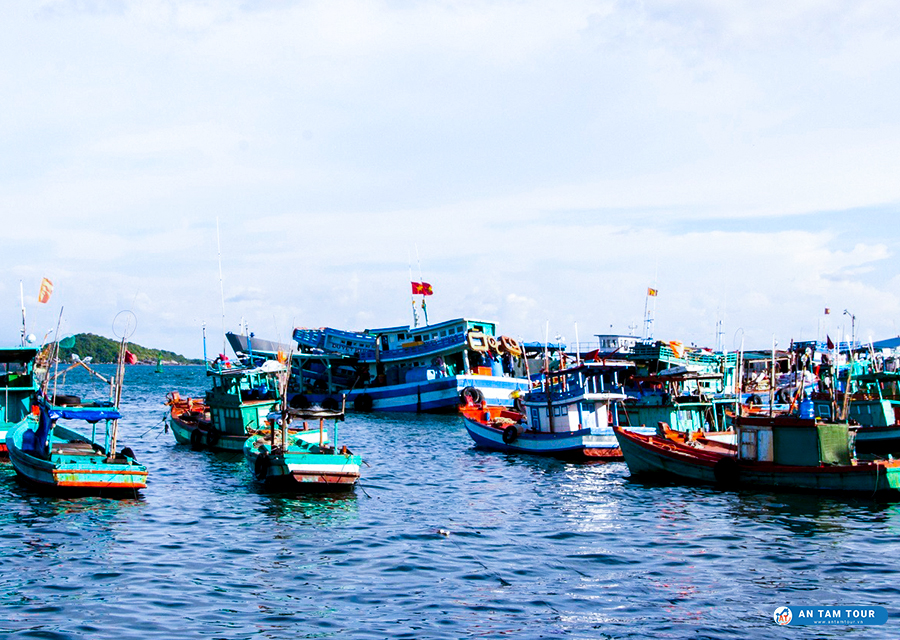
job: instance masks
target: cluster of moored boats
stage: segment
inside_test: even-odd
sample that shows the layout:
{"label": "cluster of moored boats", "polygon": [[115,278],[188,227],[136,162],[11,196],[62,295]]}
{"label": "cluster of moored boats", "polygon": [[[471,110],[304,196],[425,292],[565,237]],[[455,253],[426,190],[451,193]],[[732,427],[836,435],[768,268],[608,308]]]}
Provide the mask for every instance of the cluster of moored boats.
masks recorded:
{"label": "cluster of moored boats", "polygon": [[[177,390],[169,393],[167,423],[178,445],[243,454],[253,478],[263,486],[292,491],[351,490],[359,480],[362,458],[337,439],[348,409],[357,411],[458,412],[475,445],[504,452],[552,456],[571,460],[624,461],[633,476],[654,475],[733,488],[770,487],[829,492],[900,493],[900,417],[899,366],[890,347],[798,343],[783,351],[719,353],[675,343],[605,335],[592,350],[523,342],[499,334],[494,323],[462,318],[423,327],[400,326],[357,332],[327,328],[294,330],[294,345],[279,344],[248,334],[226,334],[235,357],[206,358],[209,387],[202,398],[183,398]],[[110,381],[109,400],[88,402],[55,393],[55,379],[36,348],[22,347],[3,351],[6,373],[4,442],[18,474],[33,483],[62,490],[125,492],[145,487],[147,470],[128,447],[120,448],[116,434],[124,363]],[[90,433],[63,425],[79,420],[90,426]]]}

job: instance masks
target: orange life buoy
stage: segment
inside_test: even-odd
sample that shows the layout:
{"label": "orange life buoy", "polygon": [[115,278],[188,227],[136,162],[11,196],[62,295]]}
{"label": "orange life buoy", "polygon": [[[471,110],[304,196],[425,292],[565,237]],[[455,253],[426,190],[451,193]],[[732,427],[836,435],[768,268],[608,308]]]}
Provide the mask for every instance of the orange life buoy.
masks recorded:
{"label": "orange life buoy", "polygon": [[500,342],[501,346],[504,350],[512,355],[518,356],[522,355],[521,345],[514,339],[507,336],[500,336]]}
{"label": "orange life buoy", "polygon": [[477,352],[487,352],[489,348],[486,336],[481,332],[470,331],[467,335],[467,342],[470,349]]}
{"label": "orange life buoy", "polygon": [[491,351],[499,353],[500,344],[496,337],[492,336],[487,336],[486,340],[488,347]]}

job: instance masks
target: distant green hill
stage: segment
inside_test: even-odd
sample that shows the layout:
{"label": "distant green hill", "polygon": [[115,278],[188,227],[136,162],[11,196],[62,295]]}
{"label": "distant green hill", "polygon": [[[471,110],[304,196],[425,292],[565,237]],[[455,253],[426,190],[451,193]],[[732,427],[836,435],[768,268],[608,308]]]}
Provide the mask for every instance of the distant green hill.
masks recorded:
{"label": "distant green hill", "polygon": [[[67,348],[60,347],[60,359],[64,361],[69,360],[72,353],[76,354],[81,358],[91,357],[94,363],[113,363],[117,361],[119,345],[118,341],[88,333],[74,335],[74,346]],[[190,359],[170,351],[146,348],[133,343],[128,343],[127,347],[129,351],[135,355],[139,363],[156,363],[159,357],[164,363],[191,364],[203,364],[203,360],[195,359]],[[71,338],[61,342],[68,343]]]}

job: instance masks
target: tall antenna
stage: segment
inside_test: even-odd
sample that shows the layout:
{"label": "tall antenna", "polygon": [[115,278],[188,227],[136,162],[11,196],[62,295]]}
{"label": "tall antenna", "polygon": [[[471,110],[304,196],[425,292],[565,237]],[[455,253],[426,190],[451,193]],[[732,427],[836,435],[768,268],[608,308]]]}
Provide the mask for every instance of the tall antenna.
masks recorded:
{"label": "tall antenna", "polygon": [[222,354],[226,354],[226,340],[225,336],[226,332],[225,309],[224,284],[223,283],[221,254],[219,230],[219,220],[216,216],[217,242],[218,261],[222,308],[222,322],[223,330],[222,335],[223,341]]}
{"label": "tall antenna", "polygon": [[415,293],[415,287],[413,287],[412,275],[411,266],[411,257],[408,251],[408,263],[410,284],[412,293],[411,294],[411,300],[413,315],[413,328],[416,328],[418,325],[418,317],[416,308]]}
{"label": "tall antenna", "polygon": [[[425,320],[425,326],[428,327],[428,320],[427,309],[425,301],[425,293],[423,290],[422,295],[422,307]],[[417,262],[420,275],[420,283],[424,282],[422,275],[421,264],[419,256],[418,248],[417,244],[415,245],[417,257]]]}
{"label": "tall antenna", "polygon": [[26,337],[27,333],[26,326],[26,311],[24,301],[24,293],[23,284],[20,279],[20,294],[22,317],[22,324],[21,345],[25,347],[26,341]]}

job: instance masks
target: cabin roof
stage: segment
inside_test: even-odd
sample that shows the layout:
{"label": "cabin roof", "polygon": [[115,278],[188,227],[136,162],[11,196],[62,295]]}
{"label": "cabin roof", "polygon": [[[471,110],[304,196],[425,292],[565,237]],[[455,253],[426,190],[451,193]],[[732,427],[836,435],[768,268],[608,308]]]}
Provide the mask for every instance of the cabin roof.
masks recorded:
{"label": "cabin roof", "polygon": [[33,347],[12,347],[10,348],[0,348],[0,363],[23,363],[28,362],[34,359],[40,349]]}
{"label": "cabin roof", "polygon": [[468,318],[463,317],[445,321],[438,323],[412,327],[408,325],[399,325],[391,327],[387,327],[367,329],[366,332],[371,334],[378,333],[403,332],[412,332],[410,333],[429,331],[465,323],[474,323],[495,326],[495,323],[478,319]]}

